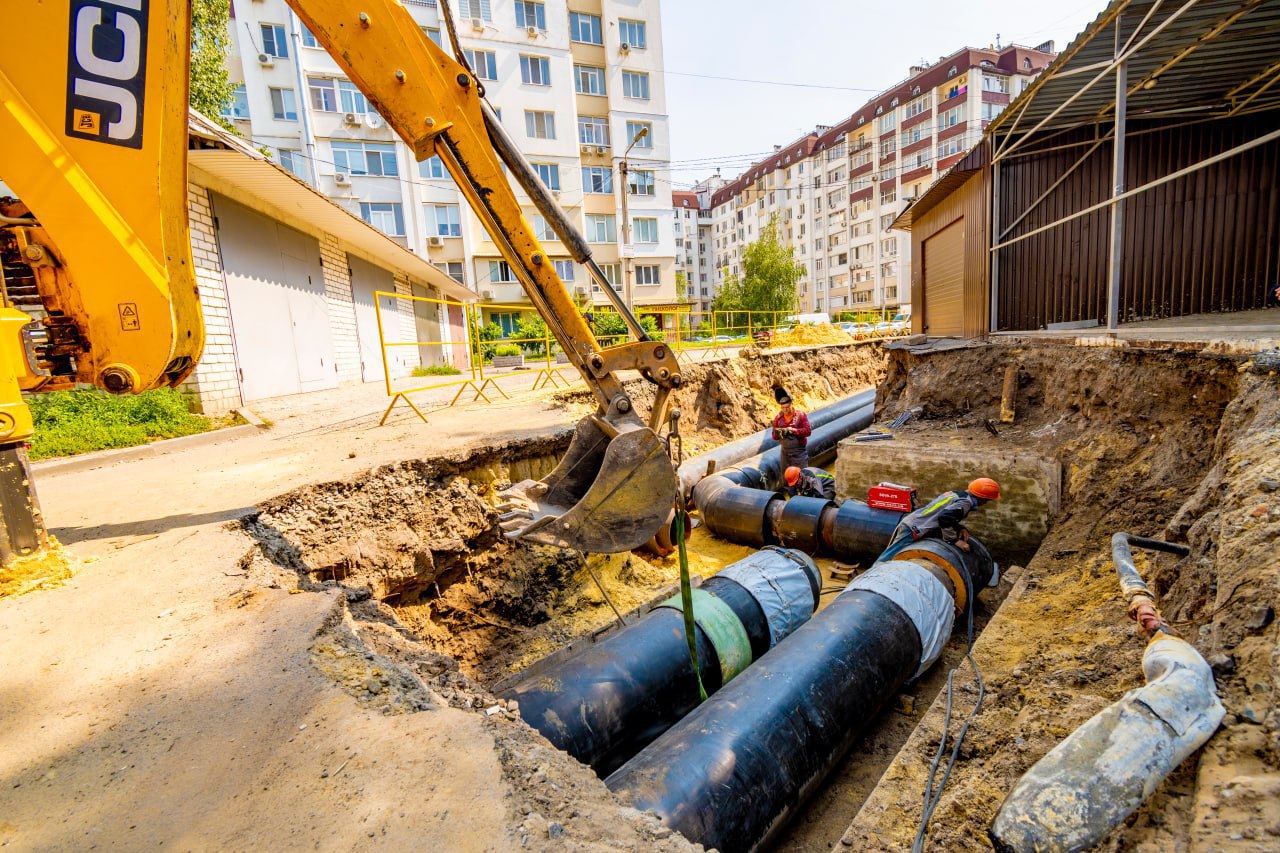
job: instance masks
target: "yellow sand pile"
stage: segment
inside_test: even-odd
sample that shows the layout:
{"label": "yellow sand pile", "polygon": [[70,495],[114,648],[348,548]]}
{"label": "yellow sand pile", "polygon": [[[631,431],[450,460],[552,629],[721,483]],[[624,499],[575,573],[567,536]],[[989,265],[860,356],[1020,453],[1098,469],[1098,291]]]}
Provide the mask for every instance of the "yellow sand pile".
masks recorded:
{"label": "yellow sand pile", "polygon": [[7,566],[0,568],[0,598],[13,597],[37,590],[53,588],[61,585],[75,575],[76,563],[71,554],[53,536],[49,536],[49,546],[38,554],[16,558]]}
{"label": "yellow sand pile", "polygon": [[796,326],[790,330],[776,332],[771,341],[771,346],[776,347],[809,346],[833,344],[846,344],[853,343],[854,339],[843,330],[829,324],[805,324]]}

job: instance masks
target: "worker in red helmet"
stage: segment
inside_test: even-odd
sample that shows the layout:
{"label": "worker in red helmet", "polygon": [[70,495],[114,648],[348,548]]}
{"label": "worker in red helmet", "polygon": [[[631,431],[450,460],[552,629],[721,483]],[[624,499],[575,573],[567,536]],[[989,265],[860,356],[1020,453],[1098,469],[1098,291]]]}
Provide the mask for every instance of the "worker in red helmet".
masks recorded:
{"label": "worker in red helmet", "polygon": [[792,497],[811,497],[834,501],[836,496],[835,482],[833,476],[821,468],[790,466],[785,470],[784,475],[788,495]]}
{"label": "worker in red helmet", "polygon": [[931,538],[937,538],[954,545],[964,551],[969,551],[968,539],[969,533],[963,522],[969,513],[990,501],[1000,499],[1000,487],[994,479],[982,477],[974,480],[963,490],[945,492],[923,507],[914,511],[903,517],[896,528],[888,546],[880,559],[886,559],[913,541]]}

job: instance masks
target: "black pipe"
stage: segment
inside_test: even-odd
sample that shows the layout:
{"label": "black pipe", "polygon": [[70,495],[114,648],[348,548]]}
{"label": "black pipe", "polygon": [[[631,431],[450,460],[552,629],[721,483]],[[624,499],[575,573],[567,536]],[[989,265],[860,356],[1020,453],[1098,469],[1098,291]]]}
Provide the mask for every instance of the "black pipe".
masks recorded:
{"label": "black pipe", "polygon": [[[772,426],[761,431],[690,458],[679,466],[678,475],[682,495],[688,499],[694,486],[706,476],[709,464],[714,463],[715,470],[723,469],[778,446],[779,442],[772,437]],[[875,389],[869,389],[825,406],[807,414],[811,426],[815,429],[873,404],[875,400]]]}
{"label": "black pipe", "polygon": [[[780,544],[814,554],[825,553],[845,561],[870,564],[882,553],[904,513],[873,508],[851,499],[838,508],[833,502],[807,498],[784,499],[778,492],[784,487],[780,451],[777,447],[704,478],[694,486],[692,498],[708,531],[728,541],[759,547],[766,544]],[[865,407],[816,429],[808,442],[811,458],[819,465],[833,456],[840,441],[872,423],[873,407]]]}
{"label": "black pipe", "polygon": [[667,825],[695,843],[725,851],[748,851],[766,845],[841,758],[902,684],[931,665],[939,655],[955,619],[953,575],[961,577],[969,596],[981,588],[976,581],[993,571],[978,552],[967,553],[939,541],[929,555],[945,557],[946,567],[924,557],[878,563],[782,643],[606,779],[609,789],[642,811],[653,810]]}
{"label": "black pipe", "polygon": [[[556,746],[606,776],[695,707],[700,699],[685,637],[683,618],[677,597],[609,637],[504,691],[501,698],[517,701],[521,716]],[[765,549],[724,569],[695,589],[696,634],[702,683],[710,695],[738,673],[725,662],[736,659],[742,667],[763,655],[816,610],[821,577],[812,559],[783,549]],[[704,596],[714,599],[724,607],[707,605]],[[728,649],[736,635],[742,647]]]}

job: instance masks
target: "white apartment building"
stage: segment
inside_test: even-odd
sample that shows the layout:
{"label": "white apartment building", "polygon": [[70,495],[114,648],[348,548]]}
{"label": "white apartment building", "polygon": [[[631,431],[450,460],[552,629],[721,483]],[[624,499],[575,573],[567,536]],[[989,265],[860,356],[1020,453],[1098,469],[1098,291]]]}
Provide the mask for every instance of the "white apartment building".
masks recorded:
{"label": "white apartment building", "polygon": [[1052,42],[1035,48],[963,49],[931,65],[911,67],[911,76],[873,98],[837,126],[824,126],[785,146],[775,146],[774,153],[711,194],[714,295],[728,275],[741,275],[742,252],[776,214],[782,236],[806,269],[798,290],[802,311],[910,310],[909,236],[887,230],[908,200],[918,196],[977,142],[987,124],[1048,65],[1054,56]]}
{"label": "white apartment building", "polygon": [[[456,0],[451,6],[461,47],[504,125],[572,220],[585,231],[597,259],[620,292],[624,290],[628,255],[636,308],[675,303],[675,244],[670,186],[654,177],[670,160],[659,0]],[[419,164],[282,0],[232,0],[231,71],[240,88],[226,113],[245,137],[271,151],[284,167],[481,296],[484,317],[511,334],[520,318],[533,310],[516,279],[436,157]],[[512,187],[571,292],[585,304],[607,302],[513,181]],[[435,0],[403,0],[405,6],[432,41],[447,45],[447,29]],[[622,246],[620,157],[642,128],[648,131],[629,153],[631,248]]]}
{"label": "white apartment building", "polygon": [[684,275],[685,289],[681,295],[693,314],[700,315],[710,310],[714,295],[714,256],[711,250],[713,243],[709,185],[696,187],[694,191],[674,190],[672,196],[675,213],[674,228],[677,255],[675,261],[677,276]]}

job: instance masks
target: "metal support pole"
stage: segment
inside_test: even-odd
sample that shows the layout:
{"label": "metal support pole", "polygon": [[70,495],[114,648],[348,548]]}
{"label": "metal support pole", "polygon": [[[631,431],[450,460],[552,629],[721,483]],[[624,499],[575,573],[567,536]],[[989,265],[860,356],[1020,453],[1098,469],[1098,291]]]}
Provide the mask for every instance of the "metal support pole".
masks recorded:
{"label": "metal support pole", "polygon": [[622,214],[623,240],[624,300],[628,310],[634,312],[634,306],[632,284],[632,266],[631,253],[633,252],[631,240],[628,199],[629,193],[629,172],[627,160],[623,158],[620,163],[620,171],[622,179]]}
{"label": "metal support pole", "polygon": [[[989,334],[998,331],[999,309],[999,258],[998,251],[993,249],[990,256],[990,303]],[[1000,177],[1002,164],[1000,160],[995,160],[992,165],[991,208],[992,235],[999,235],[1001,230]],[[922,321],[927,325],[928,319],[926,314]]]}
{"label": "metal support pole", "polygon": [[1116,68],[1116,109],[1113,151],[1113,201],[1111,223],[1111,249],[1108,274],[1108,330],[1118,329],[1120,314],[1120,294],[1123,253],[1123,199],[1117,198],[1125,192],[1125,127],[1127,107],[1127,62],[1121,60]]}

